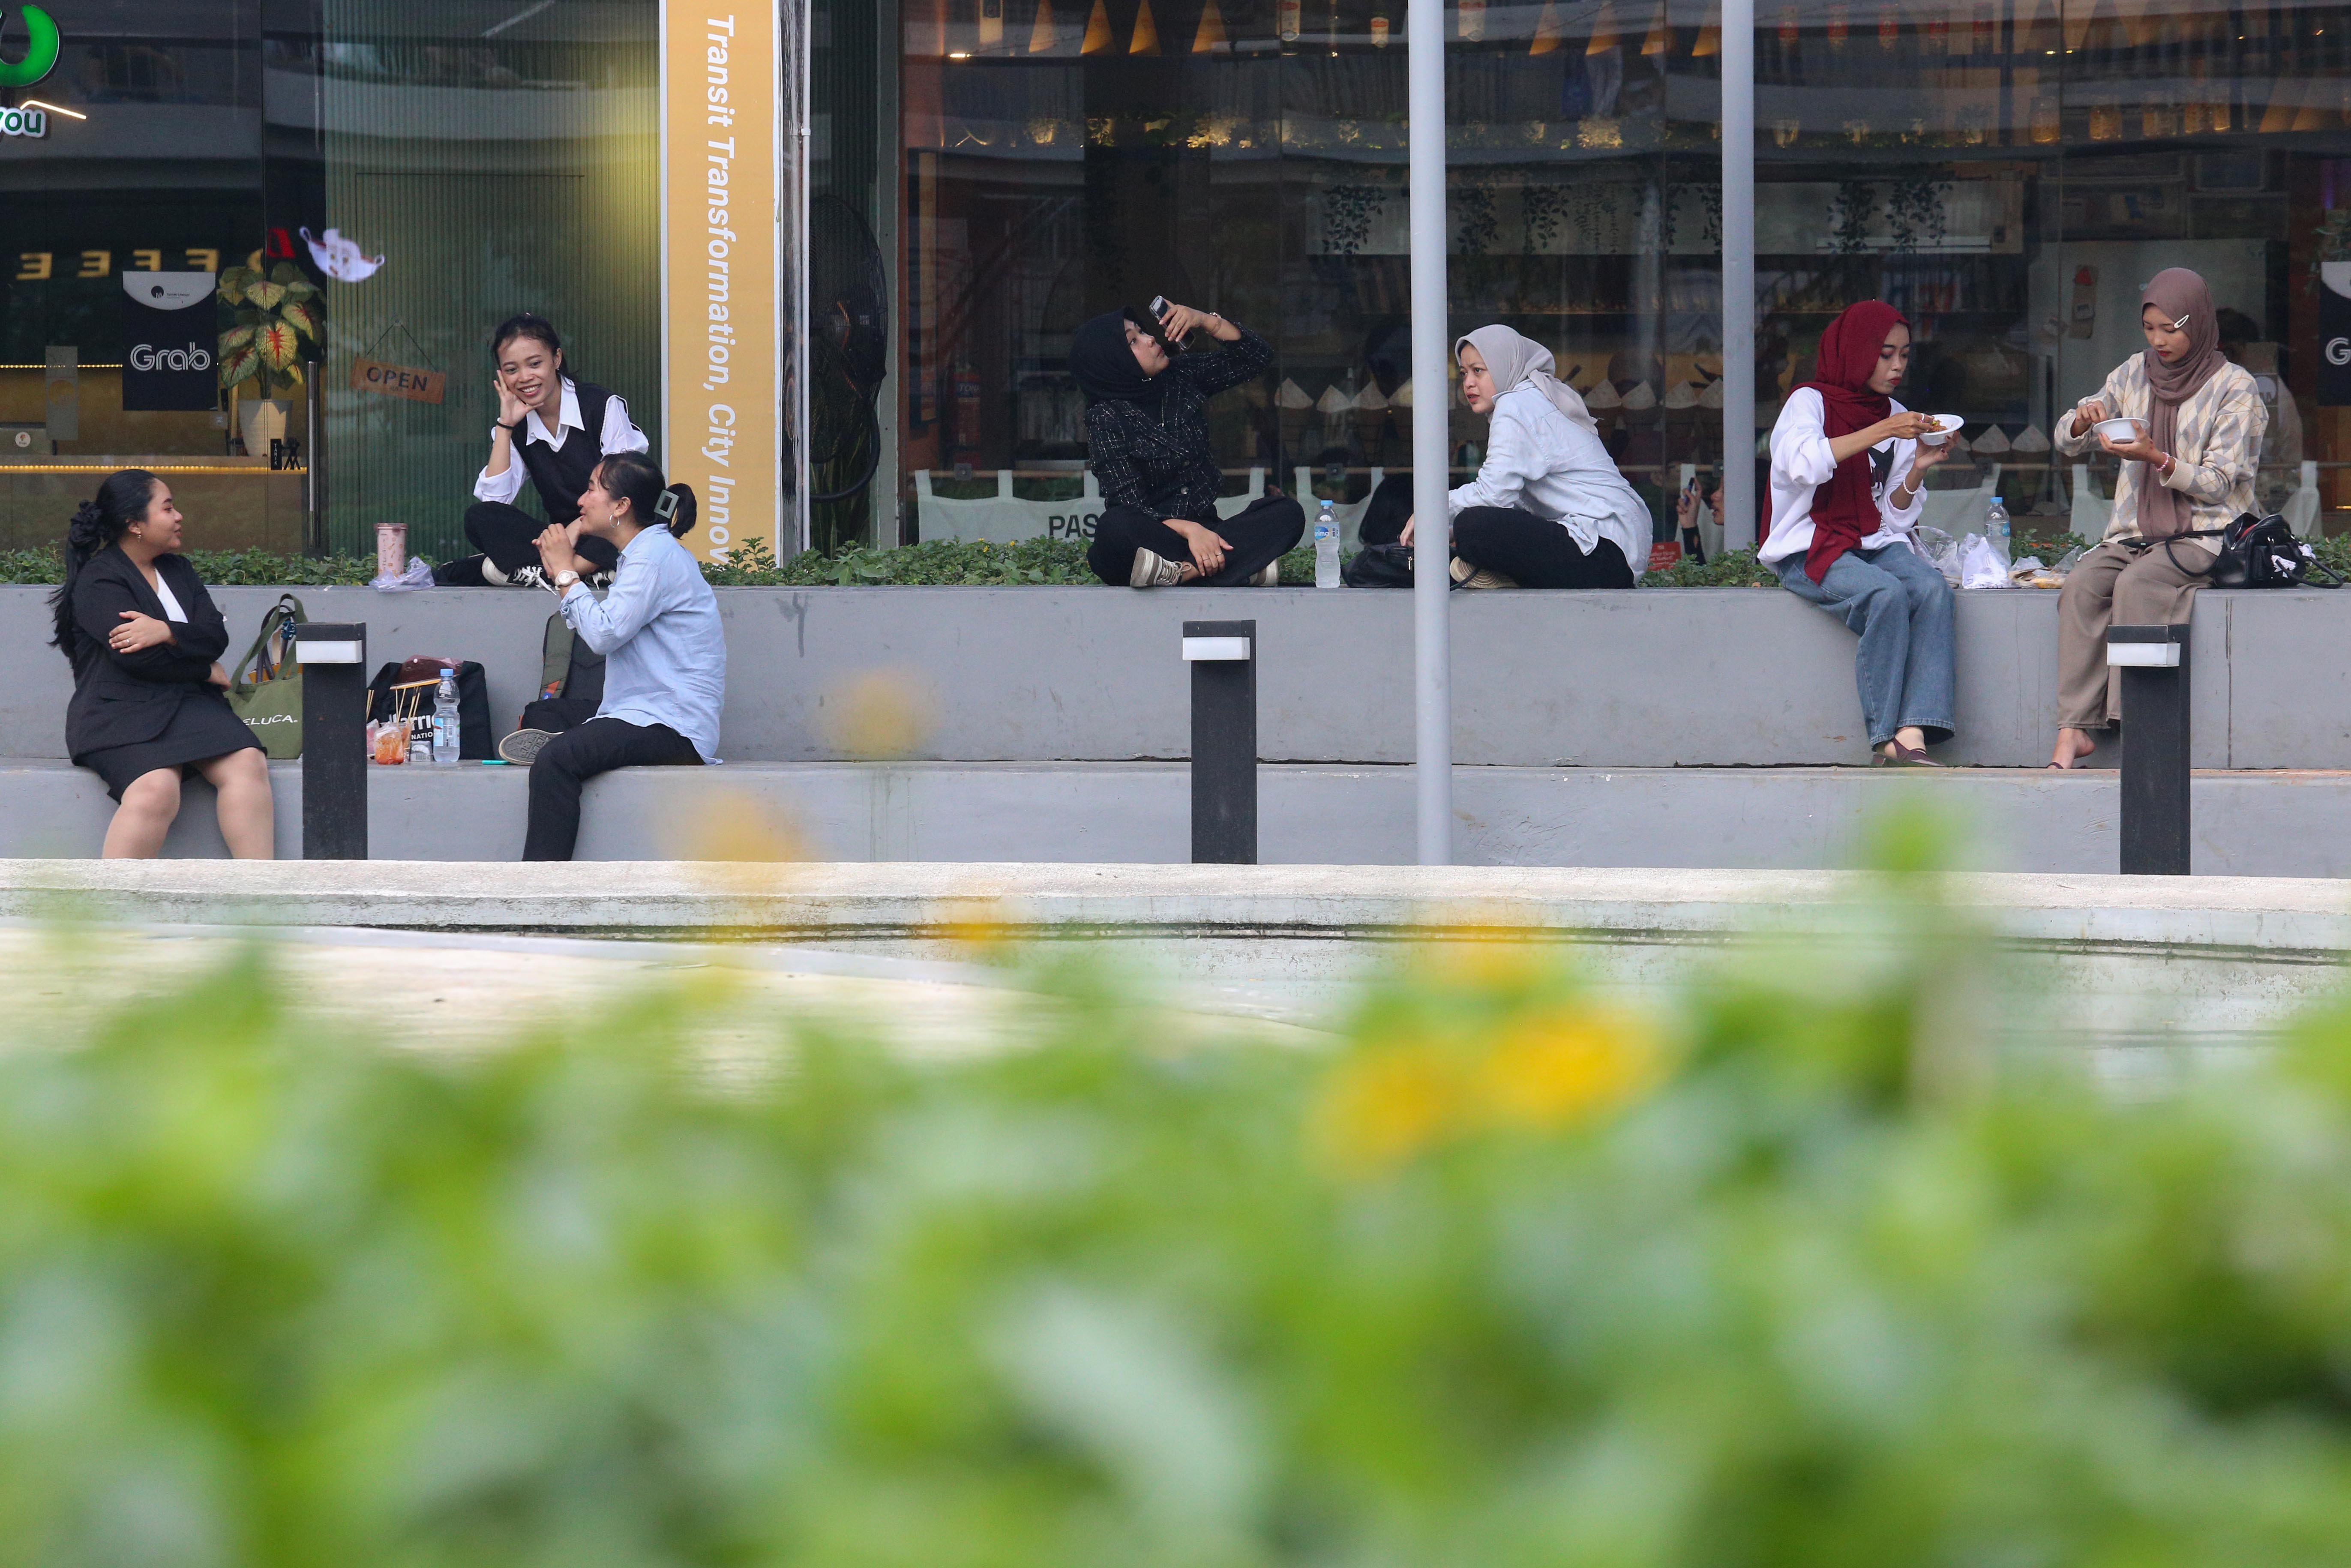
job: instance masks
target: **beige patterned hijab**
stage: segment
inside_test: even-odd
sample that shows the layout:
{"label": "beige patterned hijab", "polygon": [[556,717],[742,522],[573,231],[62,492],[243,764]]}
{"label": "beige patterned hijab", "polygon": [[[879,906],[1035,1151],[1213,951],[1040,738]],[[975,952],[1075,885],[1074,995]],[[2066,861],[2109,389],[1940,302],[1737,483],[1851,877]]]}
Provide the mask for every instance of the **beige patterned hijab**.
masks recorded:
{"label": "beige patterned hijab", "polygon": [[[2148,440],[2160,452],[2174,453],[2179,407],[2206,384],[2226,361],[2218,346],[2217,316],[2206,282],[2193,270],[2173,267],[2157,274],[2142,291],[2142,311],[2151,304],[2168,322],[2179,323],[2189,338],[2189,350],[2176,361],[2165,361],[2151,345],[2143,353],[2143,369],[2150,392]],[[2163,482],[2151,464],[2138,489],[2138,528],[2143,538],[2160,540],[2188,531],[2192,518],[2192,503]]]}

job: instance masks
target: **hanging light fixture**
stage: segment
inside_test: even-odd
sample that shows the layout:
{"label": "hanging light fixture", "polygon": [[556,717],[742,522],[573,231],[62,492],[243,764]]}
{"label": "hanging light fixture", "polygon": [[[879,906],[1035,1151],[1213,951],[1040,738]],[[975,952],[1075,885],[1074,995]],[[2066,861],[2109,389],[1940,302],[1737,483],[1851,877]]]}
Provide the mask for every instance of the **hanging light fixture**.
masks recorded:
{"label": "hanging light fixture", "polygon": [[1107,13],[1105,0],[1094,0],[1080,50],[1081,55],[1107,52],[1113,47],[1113,30]]}
{"label": "hanging light fixture", "polygon": [[1156,56],[1159,52],[1158,36],[1149,0],[1140,0],[1128,52],[1131,56]]}
{"label": "hanging light fixture", "polygon": [[1028,47],[1028,52],[1034,54],[1049,53],[1058,47],[1058,32],[1050,0],[1038,0],[1038,6]]}
{"label": "hanging light fixture", "polygon": [[1217,0],[1207,0],[1191,46],[1191,53],[1230,52],[1231,46]]}

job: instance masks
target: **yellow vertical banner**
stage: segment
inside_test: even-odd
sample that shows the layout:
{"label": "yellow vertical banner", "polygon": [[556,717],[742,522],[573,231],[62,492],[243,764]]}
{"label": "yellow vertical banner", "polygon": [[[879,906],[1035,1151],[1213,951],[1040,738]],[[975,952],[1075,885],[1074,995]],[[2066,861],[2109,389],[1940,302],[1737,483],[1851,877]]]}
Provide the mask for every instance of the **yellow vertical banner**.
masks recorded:
{"label": "yellow vertical banner", "polygon": [[782,301],[778,209],[779,8],[705,0],[664,0],[662,32],[664,203],[663,256],[665,475],[695,487],[702,520],[685,543],[705,559],[720,559],[755,538],[784,555],[789,527],[779,468],[783,386],[778,327]]}

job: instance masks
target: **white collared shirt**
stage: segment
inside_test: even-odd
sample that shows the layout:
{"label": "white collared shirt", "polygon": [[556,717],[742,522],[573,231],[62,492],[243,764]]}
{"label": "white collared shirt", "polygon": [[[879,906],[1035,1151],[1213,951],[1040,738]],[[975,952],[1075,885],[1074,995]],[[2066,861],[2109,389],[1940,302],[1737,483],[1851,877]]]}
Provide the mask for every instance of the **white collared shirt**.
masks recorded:
{"label": "white collared shirt", "polygon": [[[585,430],[574,381],[566,376],[557,429],[550,434],[535,408],[527,413],[521,436],[510,450],[507,466],[503,474],[492,476],[486,466],[478,476],[473,493],[478,501],[512,504],[528,476],[518,449],[522,442],[538,441],[559,452],[570,430]],[[608,399],[600,440],[600,455],[625,451],[648,452],[650,440],[632,423],[624,399],[615,392]]]}
{"label": "white collared shirt", "polygon": [[644,528],[622,549],[611,588],[601,601],[581,583],[572,583],[562,598],[561,613],[578,634],[606,659],[604,695],[596,715],[641,726],[665,725],[688,739],[708,764],[720,761],[716,752],[727,655],[716,601],[695,558],[662,525]]}
{"label": "white collared shirt", "polygon": [[[1814,535],[1811,516],[1816,490],[1829,480],[1837,466],[1824,428],[1824,406],[1819,392],[1802,386],[1791,392],[1773,426],[1770,439],[1771,523],[1769,537],[1758,554],[1765,565],[1808,552]],[[1923,509],[1923,491],[1913,491],[1908,507],[1896,508],[1888,501],[1910,473],[1917,448],[1916,441],[1890,437],[1870,450],[1880,453],[1893,448],[1885,485],[1875,488],[1881,527],[1859,542],[1860,549],[1876,549],[1898,541],[1908,545]],[[1908,412],[1898,401],[1889,399],[1891,413]]]}
{"label": "white collared shirt", "polygon": [[1654,528],[1650,509],[1619,471],[1596,434],[1565,416],[1533,384],[1523,382],[1497,397],[1490,421],[1488,449],[1476,477],[1448,493],[1449,512],[1456,514],[1473,506],[1519,509],[1565,527],[1577,548],[1588,555],[1601,538],[1615,542],[1636,580],[1647,570]]}

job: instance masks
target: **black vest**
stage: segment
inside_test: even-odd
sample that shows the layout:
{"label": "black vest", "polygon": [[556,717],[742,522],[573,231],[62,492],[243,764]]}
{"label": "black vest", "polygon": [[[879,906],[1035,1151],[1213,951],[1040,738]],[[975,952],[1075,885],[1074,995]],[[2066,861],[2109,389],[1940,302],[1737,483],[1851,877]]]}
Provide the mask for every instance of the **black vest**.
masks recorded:
{"label": "black vest", "polygon": [[583,382],[572,383],[584,429],[569,434],[559,450],[535,440],[518,439],[515,446],[537,490],[549,522],[566,526],[580,517],[580,498],[589,486],[595,465],[604,455],[601,445],[606,411],[613,394],[605,389]]}

